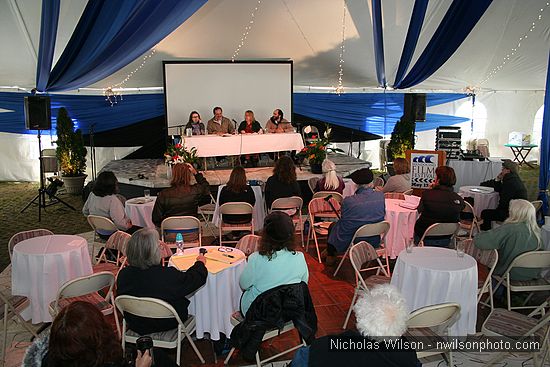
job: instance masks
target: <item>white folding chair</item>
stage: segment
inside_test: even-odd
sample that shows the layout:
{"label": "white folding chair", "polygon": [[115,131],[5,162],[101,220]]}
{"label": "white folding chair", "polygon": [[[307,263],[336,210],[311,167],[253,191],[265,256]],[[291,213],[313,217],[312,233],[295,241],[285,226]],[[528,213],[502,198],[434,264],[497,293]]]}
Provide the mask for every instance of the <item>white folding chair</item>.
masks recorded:
{"label": "white folding chair", "polygon": [[413,189],[408,189],[410,190],[406,190],[404,193],[403,191],[403,195],[412,195],[413,193]]}
{"label": "white folding chair", "polygon": [[424,245],[424,241],[426,237],[435,236],[451,236],[451,241],[454,243],[456,240],[456,235],[460,227],[458,223],[434,223],[428,227],[419,241],[418,246],[423,247]]}
{"label": "white folding chair", "polygon": [[301,238],[301,242],[302,248],[304,245],[303,222],[302,214],[303,198],[296,196],[281,198],[274,200],[271,206],[270,212],[275,211],[284,211],[288,213],[293,221],[294,225],[299,231]]}
{"label": "white folding chair", "polygon": [[534,200],[536,201],[531,201],[531,203],[534,207],[535,208],[535,212],[537,212],[542,208],[543,202],[540,200]]}
{"label": "white folding chair", "polygon": [[96,244],[101,247],[107,241],[98,236],[98,231],[109,233],[115,233],[118,229],[111,219],[105,217],[94,215],[88,215],[87,220],[94,232],[94,236],[92,246],[92,259],[94,259],[94,263],[97,259],[95,254]]}
{"label": "white folding chair", "polygon": [[343,197],[340,193],[336,192],[328,191],[320,191],[315,193],[314,193],[312,198],[325,198],[329,196],[333,199],[339,204],[341,204],[344,198]]}
{"label": "white folding chair", "polygon": [[[356,286],[354,291],[354,295],[342,329],[346,329],[354,305],[357,299],[359,292],[368,292],[369,289],[379,284],[386,284],[390,282],[390,278],[386,276],[382,276],[378,275],[381,269],[385,273],[384,267],[376,250],[367,241],[362,241],[350,247],[350,258],[355,274]],[[376,275],[372,275],[365,279],[361,273],[372,270],[376,269],[377,271]],[[378,265],[373,267],[363,268],[364,265],[376,260]]]}
{"label": "white folding chair", "polygon": [[483,305],[488,305],[481,301],[483,294],[488,293],[489,303],[491,310],[494,310],[493,299],[492,276],[498,262],[498,253],[496,249],[488,250],[482,250],[475,247],[472,239],[467,239],[465,242],[464,252],[472,257],[476,260],[478,268],[478,299],[477,301]]}
{"label": "white folding chair", "polygon": [[36,237],[44,236],[49,235],[53,235],[53,232],[46,229],[36,229],[32,230],[19,232],[13,235],[8,242],[8,250],[9,256],[11,261],[13,250],[16,244],[24,240]]}
{"label": "white folding chair", "polygon": [[461,213],[464,213],[471,214],[473,218],[472,221],[462,220],[460,220],[459,225],[461,229],[465,230],[468,234],[468,238],[473,238],[473,232],[475,228],[478,234],[480,231],[479,222],[477,217],[476,217],[474,209],[471,204],[464,200],[465,206]]}
{"label": "white folding chair", "polygon": [[310,125],[303,127],[302,131],[302,135],[304,140],[305,145],[315,142],[320,139],[319,132],[319,131],[316,126]]}
{"label": "white folding chair", "polygon": [[[432,340],[439,340],[443,341],[442,337],[449,336],[449,330],[454,324],[460,316],[460,312],[461,306],[457,303],[445,303],[423,307],[414,311],[410,314],[407,324],[408,329],[405,335],[409,341],[415,342],[424,338],[428,337]],[[454,366],[453,361],[453,352],[450,347],[447,352],[435,351],[425,350],[427,351],[416,351],[418,359],[434,355],[442,354],[446,355],[448,366]],[[451,343],[442,343],[442,345],[447,345]]]}
{"label": "white folding chair", "polygon": [[216,202],[216,201],[211,193],[210,194],[211,201],[207,204],[198,207],[198,214],[200,214],[205,222],[205,227],[207,227],[212,235],[216,238],[216,234],[212,226],[212,220],[215,212]]}
{"label": "white folding chair", "polygon": [[383,178],[379,177],[376,177],[373,181],[373,186],[376,187],[383,187],[385,183]]}
{"label": "white folding chair", "polygon": [[247,257],[258,249],[261,238],[261,237],[253,234],[249,234],[241,238],[236,245],[235,248],[241,250]]}
{"label": "white folding chair", "polygon": [[190,315],[187,320],[182,321],[177,312],[172,305],[160,299],[145,297],[137,297],[126,295],[121,295],[116,298],[115,303],[118,309],[123,315],[123,321],[121,342],[124,351],[126,343],[135,343],[141,335],[129,329],[126,321],[125,314],[128,313],[140,317],[155,319],[175,318],[178,324],[177,329],[149,334],[148,334],[153,340],[153,347],[167,348],[171,349],[176,348],[176,362],[179,366],[181,362],[181,352],[182,336],[187,339],[200,361],[204,364],[205,361],[190,335],[196,330],[196,321],[194,317]]}
{"label": "white folding chair", "polygon": [[[175,237],[177,233],[181,233],[184,241],[184,248],[201,247],[202,245],[202,231],[199,219],[193,216],[172,216],[164,219],[161,223],[161,240],[172,248],[176,247],[175,243]],[[172,241],[173,236],[174,240]]]}
{"label": "white folding chair", "polygon": [[385,192],[384,195],[385,199],[390,199],[405,200],[404,195],[403,193],[393,192]]}
{"label": "white folding chair", "polygon": [[[93,265],[93,269],[94,273],[98,272],[107,271],[112,272],[116,276],[117,272],[126,264],[126,250],[128,242],[131,238],[131,235],[122,231],[117,231],[111,235],[105,244],[103,250],[100,254],[97,264]],[[117,251],[117,257],[115,262],[107,259],[107,250],[113,250]]]}
{"label": "white folding chair", "polygon": [[351,241],[338,266],[333,275],[335,277],[346,259],[351,248],[354,244],[356,239],[358,238],[376,236],[380,236],[380,247],[381,248],[377,249],[378,256],[385,256],[385,267],[381,269],[387,277],[390,277],[390,273],[388,257],[385,248],[386,247],[384,242],[386,233],[387,233],[391,225],[386,221],[381,222],[363,225],[357,229],[353,236]]}
{"label": "white folding chair", "polygon": [[[219,208],[220,218],[219,223],[219,242],[220,246],[223,246],[223,243],[237,243],[239,240],[230,240],[224,241],[222,236],[224,231],[249,231],[252,235],[254,232],[253,206],[248,203],[244,202],[227,202],[229,203],[222,204]],[[237,224],[230,224],[223,221],[223,215],[248,215],[252,216],[250,222]]]}
{"label": "white folding chair", "polygon": [[308,186],[310,190],[312,193],[313,195],[315,192],[315,188],[317,184],[318,180],[319,182],[319,177],[312,177],[308,179]]}
{"label": "white folding chair", "polygon": [[341,209],[340,204],[333,196],[328,201],[321,197],[311,199],[308,205],[309,219],[310,225],[306,245],[306,252],[308,251],[310,239],[313,238],[315,243],[319,263],[321,263],[321,259],[319,247],[318,236],[328,236],[328,228],[329,222],[324,221],[324,219],[330,219],[334,220],[338,218],[332,209],[330,204],[338,211]]}

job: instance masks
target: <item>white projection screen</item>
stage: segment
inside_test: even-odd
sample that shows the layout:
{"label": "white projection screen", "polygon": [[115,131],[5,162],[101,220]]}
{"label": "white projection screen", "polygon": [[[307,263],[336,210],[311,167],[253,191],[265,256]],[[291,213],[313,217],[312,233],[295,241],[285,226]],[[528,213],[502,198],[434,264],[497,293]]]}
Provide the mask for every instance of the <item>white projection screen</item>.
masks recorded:
{"label": "white projection screen", "polygon": [[216,106],[222,107],[224,116],[236,120],[239,124],[244,118],[244,111],[249,110],[254,111],[256,119],[264,128],[274,109],[279,108],[283,110],[285,119],[291,120],[292,112],[292,69],[293,65],[291,60],[271,61],[211,61],[194,60],[190,61],[163,61],[163,68],[166,117],[169,135],[178,134],[178,129],[173,127],[187,123],[192,110],[198,111],[206,128],[207,121],[213,117],[212,109]]}

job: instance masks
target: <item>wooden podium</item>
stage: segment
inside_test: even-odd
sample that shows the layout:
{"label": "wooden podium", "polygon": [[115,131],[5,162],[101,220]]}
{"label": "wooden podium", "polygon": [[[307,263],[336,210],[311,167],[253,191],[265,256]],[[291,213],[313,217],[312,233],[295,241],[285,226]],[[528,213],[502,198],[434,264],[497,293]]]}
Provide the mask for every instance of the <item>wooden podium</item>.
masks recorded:
{"label": "wooden podium", "polygon": [[423,191],[429,188],[429,186],[435,179],[435,171],[437,167],[445,165],[446,159],[446,151],[417,150],[406,150],[406,158],[410,165],[411,171],[410,173],[411,177],[411,186],[414,195],[421,196]]}

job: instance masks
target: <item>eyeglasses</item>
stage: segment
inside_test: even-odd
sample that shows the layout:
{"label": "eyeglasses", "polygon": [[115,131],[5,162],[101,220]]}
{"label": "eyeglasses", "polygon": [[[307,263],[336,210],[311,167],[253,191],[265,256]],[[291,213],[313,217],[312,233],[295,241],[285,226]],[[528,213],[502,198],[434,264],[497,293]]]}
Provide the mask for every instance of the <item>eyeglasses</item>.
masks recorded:
{"label": "eyeglasses", "polygon": [[230,247],[219,247],[218,250],[220,252],[232,252],[234,249]]}

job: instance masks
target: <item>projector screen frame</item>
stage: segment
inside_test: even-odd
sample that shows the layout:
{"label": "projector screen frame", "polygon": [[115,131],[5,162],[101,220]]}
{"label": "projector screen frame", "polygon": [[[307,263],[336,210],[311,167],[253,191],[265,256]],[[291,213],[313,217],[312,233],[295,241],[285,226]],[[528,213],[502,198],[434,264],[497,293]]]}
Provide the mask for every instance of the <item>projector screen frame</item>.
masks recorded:
{"label": "projector screen frame", "polygon": [[191,59],[187,60],[162,60],[163,84],[164,105],[165,117],[166,145],[170,144],[168,140],[169,135],[167,95],[166,86],[166,65],[173,64],[289,64],[290,68],[290,112],[289,114],[291,123],[293,108],[293,59],[261,59],[239,60],[234,61],[226,59]]}

